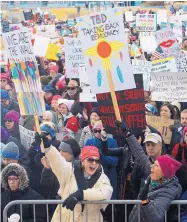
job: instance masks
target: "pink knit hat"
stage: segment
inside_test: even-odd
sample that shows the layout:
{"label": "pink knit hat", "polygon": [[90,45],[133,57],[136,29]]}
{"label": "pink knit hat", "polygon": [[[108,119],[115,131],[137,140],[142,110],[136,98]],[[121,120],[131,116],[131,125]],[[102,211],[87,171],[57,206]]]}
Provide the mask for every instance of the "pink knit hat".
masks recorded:
{"label": "pink knit hat", "polygon": [[163,173],[164,177],[169,179],[173,177],[178,169],[182,166],[182,164],[174,159],[168,155],[162,155],[158,157],[157,160],[159,163]]}
{"label": "pink knit hat", "polygon": [[58,73],[59,68],[56,64],[55,66],[49,67],[49,72],[51,71],[55,71],[53,72]]}
{"label": "pink knit hat", "polygon": [[74,100],[62,99],[58,99],[58,105],[63,104],[65,104],[67,107],[69,111],[70,111],[73,104],[74,104]]}
{"label": "pink knit hat", "polygon": [[11,120],[17,124],[19,123],[19,121],[20,115],[17,111],[11,110],[5,115],[5,120],[8,121],[6,120]]}
{"label": "pink knit hat", "polygon": [[93,129],[99,129],[103,130],[104,128],[102,122],[103,121],[98,120],[100,121],[96,121],[93,127]]}

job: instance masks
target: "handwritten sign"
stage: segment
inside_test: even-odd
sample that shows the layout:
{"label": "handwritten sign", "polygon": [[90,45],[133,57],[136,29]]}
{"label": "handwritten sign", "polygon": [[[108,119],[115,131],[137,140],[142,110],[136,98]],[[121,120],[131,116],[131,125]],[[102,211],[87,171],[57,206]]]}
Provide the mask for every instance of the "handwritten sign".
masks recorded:
{"label": "handwritten sign", "polygon": [[176,72],[178,71],[177,68],[176,62],[174,57],[172,56],[170,57],[169,57],[157,60],[152,61],[152,65],[151,72]]}
{"label": "handwritten sign", "polygon": [[146,32],[144,31],[149,31],[151,32],[156,31],[156,25],[157,27],[156,18],[156,14],[136,14],[136,27],[137,31]]}
{"label": "handwritten sign", "polygon": [[176,73],[171,72],[169,73],[151,73],[152,90],[151,97],[153,101],[161,101],[170,102],[174,101],[183,102],[187,102],[187,77],[186,73],[180,73],[176,72]]}
{"label": "handwritten sign", "polygon": [[50,43],[50,38],[48,37],[40,36],[36,35],[35,38],[33,49],[34,53],[34,55],[38,56],[45,57],[48,47],[49,41]]}
{"label": "handwritten sign", "polygon": [[57,37],[57,34],[55,29],[55,25],[39,25],[41,26],[37,26],[38,32],[40,36],[44,36],[54,38],[52,37]]}
{"label": "handwritten sign", "polygon": [[79,78],[79,66],[85,66],[84,57],[83,50],[82,52],[81,40],[77,38],[64,38],[64,46],[65,54],[66,72],[67,78]]}
{"label": "handwritten sign", "polygon": [[174,120],[170,119],[167,119],[157,116],[146,115],[146,120],[147,124],[153,127],[159,131],[160,132],[165,143],[166,144],[170,144],[172,135],[172,131],[169,128],[170,125],[174,125]]}
{"label": "handwritten sign", "polygon": [[31,145],[35,140],[35,131],[31,131],[27,129],[20,125],[19,124],[19,128],[20,136],[21,144],[28,150],[31,146]]}
{"label": "handwritten sign", "polygon": [[5,50],[1,50],[0,53],[0,65],[7,65],[8,63],[7,52]]}
{"label": "handwritten sign", "polygon": [[171,55],[178,53],[180,49],[179,50],[179,46],[178,44],[174,33],[171,28],[167,28],[160,30],[154,33],[155,38],[157,43],[161,48],[162,49],[164,54]]}
{"label": "handwritten sign", "polygon": [[23,10],[24,17],[26,21],[29,20],[33,20],[33,18],[34,18],[32,9],[26,9],[28,10]]}
{"label": "handwritten sign", "polygon": [[17,30],[11,32],[3,33],[3,39],[8,56],[8,59],[13,60],[18,62],[22,60],[26,61],[33,60],[31,61],[35,60],[35,56],[34,55],[32,46],[31,41],[31,37],[30,39],[28,29],[24,28]]}
{"label": "handwritten sign", "polygon": [[178,71],[179,72],[187,72],[187,57],[185,53],[179,53],[175,58]]}
{"label": "handwritten sign", "polygon": [[[140,131],[141,133],[144,128],[145,130],[145,112],[144,95],[143,82],[142,75],[134,75],[136,84],[136,88],[128,90],[118,91],[116,92],[116,96],[118,103],[118,104],[122,119],[133,132],[134,133],[139,135]],[[101,118],[104,126],[105,127],[107,132],[111,134],[116,135],[116,129],[114,108],[112,104],[112,101],[110,93],[105,93],[101,94],[97,94],[97,98],[99,110],[101,114]]]}
{"label": "handwritten sign", "polygon": [[83,17],[77,18],[77,25],[79,28],[79,36],[82,42],[83,54],[84,52],[86,67],[90,84],[93,93],[99,93],[110,92],[107,76],[111,74],[113,80],[115,91],[134,88],[135,84],[128,52],[128,45],[124,38],[125,34],[124,26],[123,21],[123,17],[121,12],[115,9],[109,9],[103,12]]}

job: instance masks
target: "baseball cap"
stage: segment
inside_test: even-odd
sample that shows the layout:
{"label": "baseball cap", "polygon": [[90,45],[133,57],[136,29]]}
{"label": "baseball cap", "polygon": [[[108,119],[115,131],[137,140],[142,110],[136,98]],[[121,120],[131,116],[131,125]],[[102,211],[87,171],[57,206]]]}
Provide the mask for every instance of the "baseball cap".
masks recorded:
{"label": "baseball cap", "polygon": [[162,139],[161,136],[155,133],[149,133],[145,138],[144,143],[148,142],[159,143],[159,142],[162,143]]}

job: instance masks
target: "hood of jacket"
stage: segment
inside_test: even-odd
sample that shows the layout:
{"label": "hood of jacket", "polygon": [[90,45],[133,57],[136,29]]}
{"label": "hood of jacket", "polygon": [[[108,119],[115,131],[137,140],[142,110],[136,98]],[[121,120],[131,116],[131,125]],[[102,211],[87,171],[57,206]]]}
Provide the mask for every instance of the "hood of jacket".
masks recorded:
{"label": "hood of jacket", "polygon": [[1,180],[2,186],[4,189],[8,189],[9,188],[8,183],[8,174],[13,171],[17,174],[18,174],[19,180],[20,178],[19,189],[22,190],[23,190],[29,186],[29,181],[27,173],[25,169],[20,165],[16,163],[12,163],[8,165],[2,170],[1,176]]}

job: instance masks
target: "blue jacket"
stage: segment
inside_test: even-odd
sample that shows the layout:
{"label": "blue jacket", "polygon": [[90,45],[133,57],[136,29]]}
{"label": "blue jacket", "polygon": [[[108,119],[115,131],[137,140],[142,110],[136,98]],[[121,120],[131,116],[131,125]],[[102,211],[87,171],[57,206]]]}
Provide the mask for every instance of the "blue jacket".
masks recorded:
{"label": "blue jacket", "polygon": [[[108,177],[110,180],[111,184],[113,188],[113,192],[111,200],[112,199],[116,199],[117,181],[117,176],[116,167],[118,164],[118,159],[117,157],[105,156],[102,154],[101,147],[101,141],[98,139],[94,137],[94,138],[86,140],[85,146],[96,146],[99,150],[102,157],[102,161],[101,163],[103,167],[104,171],[104,172]],[[107,140],[108,148],[116,148],[118,147],[117,142],[115,139],[109,138]]]}

